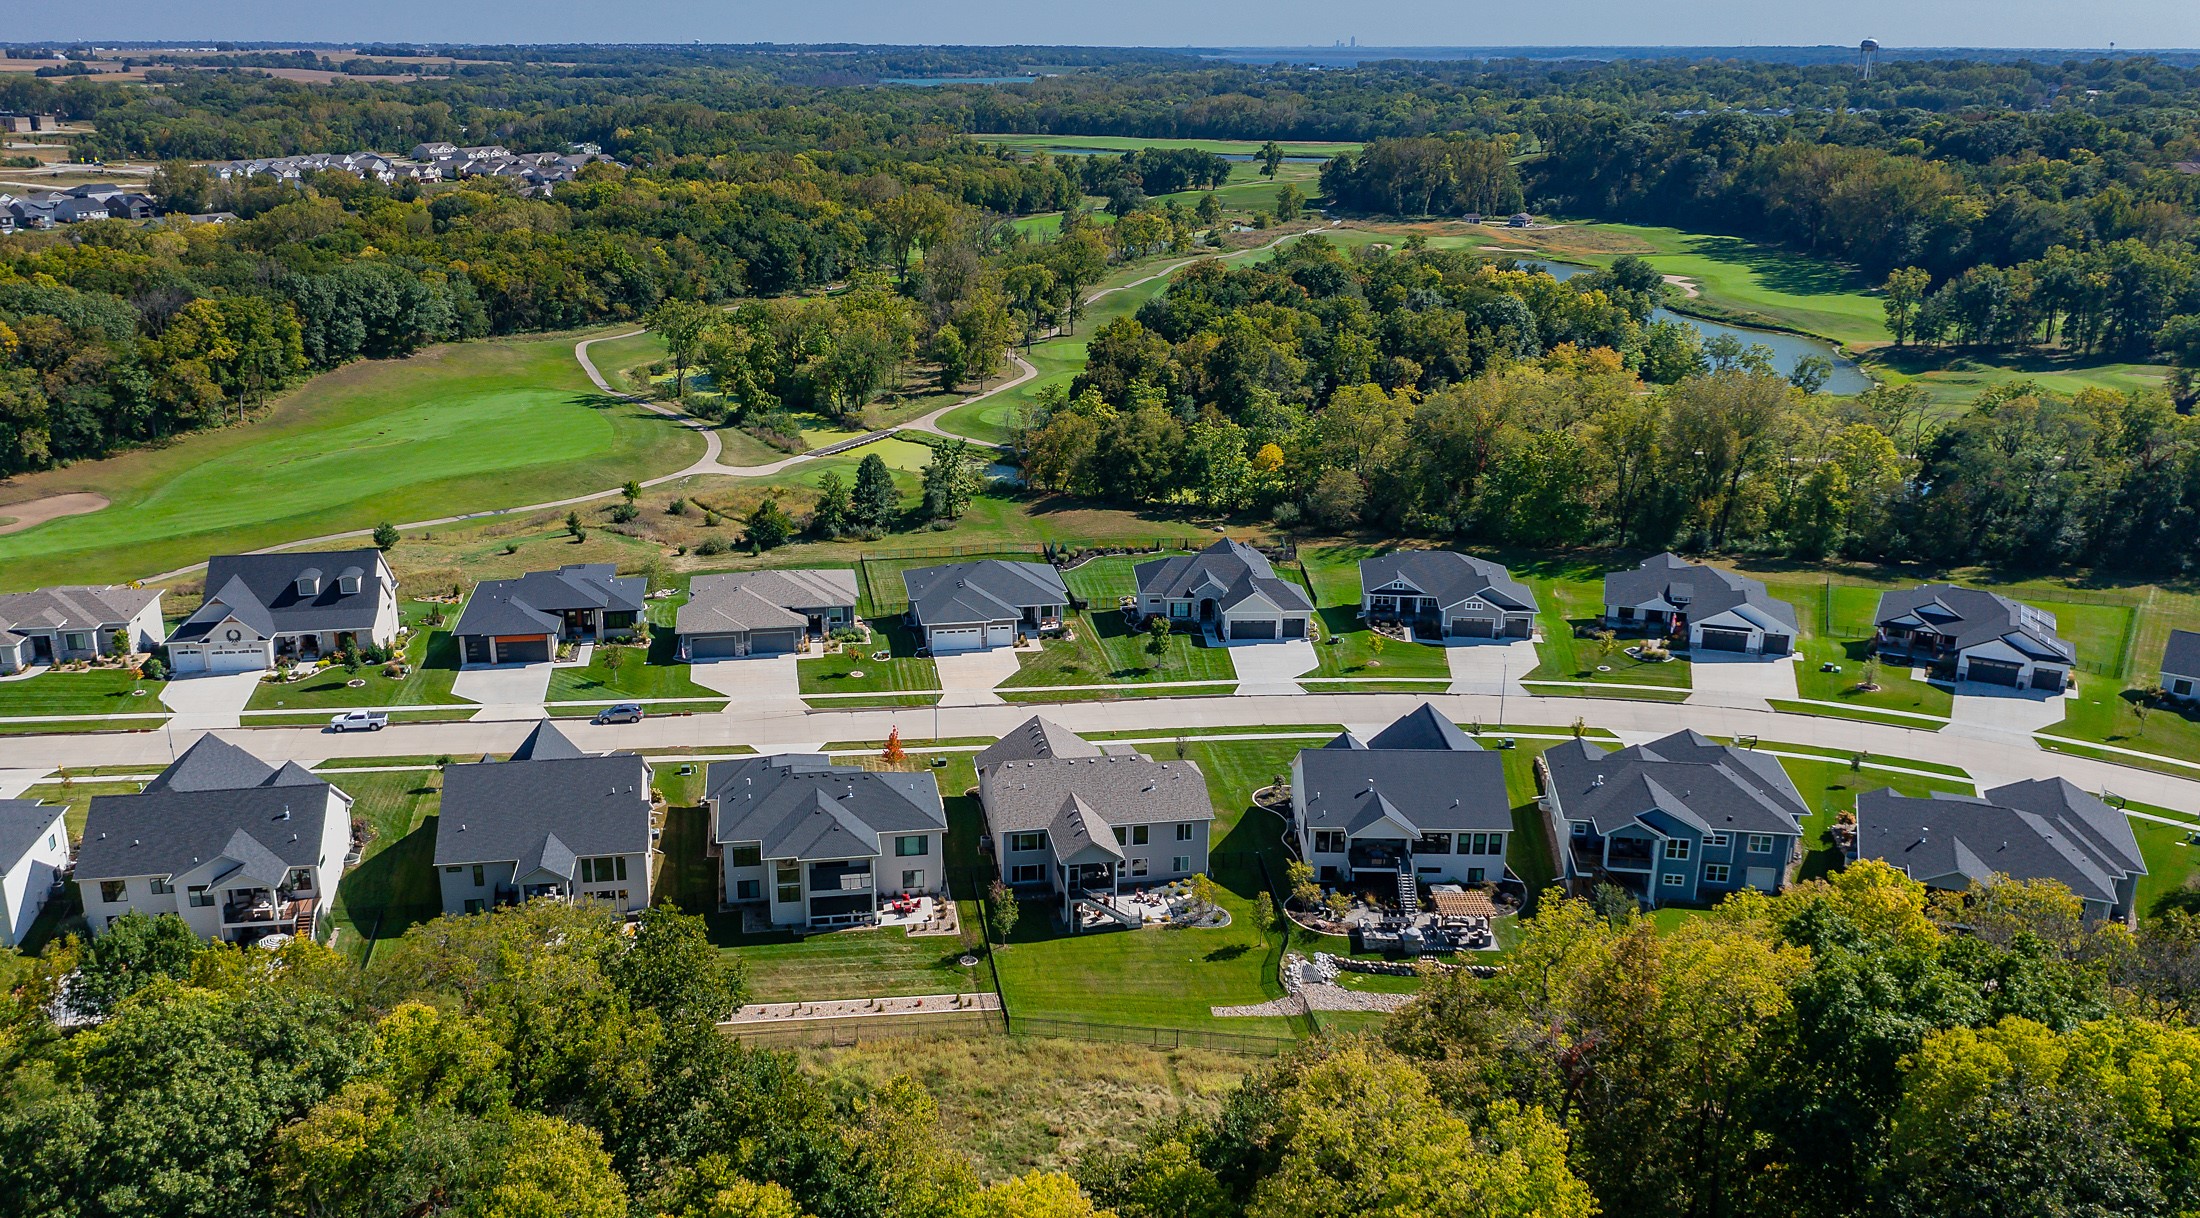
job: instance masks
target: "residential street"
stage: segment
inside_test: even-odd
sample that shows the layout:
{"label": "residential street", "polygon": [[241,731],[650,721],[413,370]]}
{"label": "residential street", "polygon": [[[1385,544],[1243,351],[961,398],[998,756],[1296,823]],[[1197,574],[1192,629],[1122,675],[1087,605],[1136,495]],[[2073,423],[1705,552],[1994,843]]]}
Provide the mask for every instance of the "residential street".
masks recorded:
{"label": "residential street", "polygon": [[[1334,722],[1356,727],[1386,724],[1424,700],[1421,695],[1306,694],[1223,698],[1146,698],[1046,705],[803,711],[739,702],[723,714],[652,718],[638,724],[597,726],[576,720],[562,724],[585,749],[645,749],[747,745],[763,751],[835,740],[883,739],[897,726],[910,748],[920,750],[936,724],[941,738],[999,735],[1037,712],[1075,731],[1167,730]],[[1514,695],[1504,708],[1513,724],[1562,729],[1578,716],[1590,726],[1608,728],[1630,739],[1648,739],[1688,726],[1713,735],[1756,735],[1766,741],[1959,765],[1986,783],[2060,775],[2085,788],[2200,816],[2200,771],[2190,780],[2046,751],[2011,733],[1981,739],[1854,721],[1717,706]],[[265,759],[316,762],[331,756],[470,755],[511,750],[526,734],[532,723],[517,721],[401,724],[371,735],[336,735],[313,728],[259,728],[228,735]],[[5,745],[8,766],[37,769],[142,763],[158,769],[198,737],[194,730],[166,729],[144,732],[13,737]],[[1498,720],[1499,698],[1485,695],[1443,695],[1429,699],[1456,721]]]}

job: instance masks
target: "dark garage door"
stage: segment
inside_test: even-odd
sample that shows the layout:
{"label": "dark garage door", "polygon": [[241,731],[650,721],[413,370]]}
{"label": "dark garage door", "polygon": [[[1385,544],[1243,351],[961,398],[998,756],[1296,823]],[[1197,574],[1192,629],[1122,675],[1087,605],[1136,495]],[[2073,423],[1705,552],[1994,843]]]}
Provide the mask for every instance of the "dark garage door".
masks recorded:
{"label": "dark garage door", "polygon": [[729,658],[738,655],[742,636],[733,634],[690,636],[687,640],[690,659],[708,659]]}
{"label": "dark garage door", "polygon": [[2031,682],[2032,687],[2044,691],[2060,692],[2064,686],[2065,674],[2057,670],[2042,668],[2035,668]]}
{"label": "dark garage door", "polygon": [[1764,638],[1762,653],[1771,656],[1787,655],[1791,649],[1791,637],[1787,636],[1767,634]]}
{"label": "dark garage door", "polygon": [[1495,636],[1495,621],[1485,618],[1466,617],[1453,619],[1451,633],[1456,637],[1490,638]]}
{"label": "dark garage door", "polygon": [[1728,652],[1743,652],[1747,650],[1748,634],[1744,632],[1706,628],[1701,633],[1702,645],[1706,650]]}
{"label": "dark garage door", "polygon": [[1978,682],[2006,686],[2017,686],[2022,665],[2008,662],[1979,659],[1969,661],[1967,671],[1969,679]]}
{"label": "dark garage door", "polygon": [[1306,631],[1307,623],[1305,619],[1295,618],[1285,619],[1284,626],[1284,637],[1293,639],[1306,637]]}
{"label": "dark garage door", "polygon": [[553,658],[550,641],[547,636],[515,636],[497,638],[497,660],[499,664],[550,662]]}
{"label": "dark garage door", "polygon": [[464,651],[463,662],[469,664],[487,664],[489,660],[489,636],[479,635],[464,636],[463,643]]}
{"label": "dark garage door", "polygon": [[1522,638],[1532,638],[1532,618],[1526,617],[1516,617],[1507,621],[1505,634],[1509,637]]}
{"label": "dark garage door", "polygon": [[1236,639],[1272,639],[1277,637],[1277,623],[1273,620],[1240,620],[1231,622],[1231,638]]}
{"label": "dark garage door", "polygon": [[794,651],[798,646],[801,632],[793,629],[772,631],[752,631],[752,654],[761,655],[782,654]]}

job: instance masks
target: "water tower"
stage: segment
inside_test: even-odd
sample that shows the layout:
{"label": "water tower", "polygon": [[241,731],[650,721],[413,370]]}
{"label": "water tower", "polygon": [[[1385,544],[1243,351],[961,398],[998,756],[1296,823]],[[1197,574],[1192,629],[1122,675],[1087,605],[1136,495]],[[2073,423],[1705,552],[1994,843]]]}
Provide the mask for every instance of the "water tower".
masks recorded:
{"label": "water tower", "polygon": [[1873,63],[1880,50],[1880,45],[1876,39],[1866,38],[1859,45],[1859,61],[1862,78],[1868,81]]}

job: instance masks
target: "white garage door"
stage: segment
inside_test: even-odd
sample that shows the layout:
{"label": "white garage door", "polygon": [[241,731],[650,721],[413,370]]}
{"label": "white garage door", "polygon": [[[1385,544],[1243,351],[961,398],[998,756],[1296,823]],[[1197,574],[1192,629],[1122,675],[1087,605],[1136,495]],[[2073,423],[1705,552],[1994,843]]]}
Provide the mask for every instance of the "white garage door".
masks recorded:
{"label": "white garage door", "polygon": [[935,654],[956,652],[980,649],[984,646],[983,631],[978,627],[961,628],[938,628],[930,632],[931,648]]}
{"label": "white garage door", "polygon": [[255,646],[242,648],[210,648],[206,650],[206,671],[214,673],[228,673],[255,670],[265,667],[263,648]]}
{"label": "white garage door", "polygon": [[987,627],[986,646],[1011,645],[1015,644],[1016,628],[1013,623],[1000,623]]}

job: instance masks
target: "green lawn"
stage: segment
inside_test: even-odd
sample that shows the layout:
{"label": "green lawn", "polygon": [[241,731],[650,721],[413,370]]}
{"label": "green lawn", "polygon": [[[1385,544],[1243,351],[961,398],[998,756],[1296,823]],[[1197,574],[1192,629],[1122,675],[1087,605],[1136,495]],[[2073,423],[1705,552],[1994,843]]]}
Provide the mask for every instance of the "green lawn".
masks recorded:
{"label": "green lawn", "polygon": [[337,947],[363,963],[379,943],[398,937],[412,925],[441,915],[441,893],[433,863],[436,816],[440,802],[440,775],[432,771],[330,775],[331,781],[353,798],[353,818],[371,829],[360,864],[345,875],[339,886],[331,923],[341,931]]}
{"label": "green lawn", "polygon": [[[2148,871],[2138,883],[2135,903],[2141,916],[2150,915],[2161,898],[2181,889],[2200,875],[2200,847],[2187,843],[2188,829],[2134,817],[2129,820]],[[2136,803],[2126,805],[2129,809],[2190,821],[2190,816]]]}
{"label": "green lawn", "polygon": [[321,534],[512,505],[614,486],[625,479],[679,468],[701,454],[702,438],[671,420],[597,394],[572,358],[573,334],[443,345],[406,360],[360,362],[309,381],[250,423],[183,437],[173,443],[18,479],[6,493],[11,502],[76,491],[103,494],[112,506],[0,538],[0,568],[9,587],[133,578],[204,559],[208,553],[234,552]]}
{"label": "green lawn", "polygon": [[1236,673],[1227,649],[1204,647],[1195,635],[1179,631],[1168,635],[1165,649],[1157,656],[1150,648],[1148,634],[1131,628],[1109,602],[1105,607],[1072,616],[1075,640],[1046,639],[1040,652],[1020,654],[1020,670],[1000,688],[1207,680],[1234,680]]}
{"label": "green lawn", "polygon": [[1735,237],[1696,233],[1670,228],[1622,224],[1598,224],[1597,229],[1638,239],[1652,248],[1644,257],[1663,274],[1680,276],[1694,283],[1702,294],[1684,303],[1722,320],[1818,334],[1844,344],[1887,341],[1883,307],[1875,289],[1859,275],[1829,261]]}
{"label": "green lawn", "polygon": [[[380,666],[362,665],[355,674],[335,665],[298,681],[257,686],[247,705],[248,710],[331,710],[336,708],[406,705],[471,705],[451,692],[459,664],[458,646],[448,630],[416,628],[405,652],[412,669],[402,678],[385,677]],[[365,683],[356,689],[348,685],[354,679]]]}
{"label": "green lawn", "polygon": [[[2043,736],[2104,744],[2200,762],[2200,712],[2172,705],[2154,706],[2142,720],[2130,709],[2137,702],[2136,693],[2122,682],[2103,677],[2081,676],[2078,683],[2079,697],[2062,701],[2066,711],[2063,722],[2047,729]],[[2200,778],[2200,768],[2164,763],[2145,767],[2191,778]],[[2089,754],[2126,764],[2146,764],[2120,755],[2096,752]]]}
{"label": "green lawn", "polygon": [[2061,355],[2000,351],[1985,353],[1883,347],[1872,352],[1867,364],[1872,375],[1894,385],[1914,384],[1927,390],[1934,405],[1948,412],[1965,408],[1984,392],[2017,382],[2030,382],[2051,393],[2069,396],[2088,388],[2101,388],[2124,394],[2161,389],[2171,369],[2167,365],[2134,363],[2101,358],[2073,358]]}
{"label": "green lawn", "polygon": [[[899,691],[937,691],[940,687],[937,669],[932,659],[916,657],[916,638],[899,619],[869,618],[873,636],[871,645],[849,647],[835,654],[797,660],[800,693],[893,693]],[[872,660],[871,652],[890,648],[893,657],[885,660]],[[849,703],[834,698],[833,706],[845,706]]]}
{"label": "green lawn", "polygon": [[[1143,137],[1034,134],[982,134],[971,137],[982,143],[1002,145],[1020,152],[1054,149],[1076,150],[1080,152],[1119,153],[1151,148],[1169,149],[1193,148],[1222,155],[1256,155],[1266,142],[1257,140],[1237,140],[1150,138]],[[1345,151],[1356,151],[1362,146],[1355,142],[1315,141],[1277,141],[1287,156],[1328,158]]]}
{"label": "green lawn", "polygon": [[[1873,677],[1879,689],[1867,692],[1857,689],[1870,653],[1877,602],[1884,587],[1834,583],[1828,579],[1767,578],[1768,592],[1794,606],[1803,632],[1796,646],[1806,659],[1795,667],[1800,698],[1839,703],[1855,712],[1854,718],[1922,728],[1933,727],[1929,722],[1897,716],[1871,716],[1870,711],[1903,711],[1946,718],[1952,711],[1952,696],[1946,688],[1915,679],[1906,665],[1879,664]],[[1825,663],[1837,664],[1842,671],[1833,674],[1821,670]],[[1817,708],[1816,713],[1833,713],[1830,708]]]}
{"label": "green lawn", "polygon": [[[45,782],[29,787],[19,798],[68,806],[65,818],[66,827],[72,838],[81,839],[91,800],[96,796],[137,794],[142,786],[136,782],[125,782],[69,779]],[[149,773],[162,767],[149,765],[143,768]]]}
{"label": "green lawn", "polygon": [[1918,776],[1873,769],[1851,770],[1846,763],[1785,758],[1780,761],[1812,812],[1803,825],[1804,857],[1800,873],[1804,879],[1822,875],[1838,866],[1839,853],[1826,838],[1838,811],[1853,811],[1858,794],[1887,787],[1905,795],[1922,796],[1936,791],[1975,794],[1975,787],[1967,778]]}
{"label": "green lawn", "polygon": [[[1585,687],[1605,685],[1649,685],[1682,692],[1692,687],[1689,663],[1682,657],[1660,663],[1645,663],[1627,656],[1626,649],[1642,640],[1622,634],[1608,655],[1589,633],[1602,628],[1604,564],[1570,560],[1549,560],[1510,564],[1514,577],[1528,584],[1536,594],[1543,640],[1536,646],[1541,662],[1524,680],[1578,682]],[[1617,689],[1592,691],[1601,696],[1642,696],[1643,691]],[[1568,692],[1543,686],[1538,693]]]}
{"label": "green lawn", "polygon": [[[1358,545],[1332,545],[1303,548],[1300,553],[1321,625],[1322,640],[1316,645],[1317,665],[1308,677],[1401,678],[1450,678],[1449,661],[1442,647],[1385,638],[1378,651],[1375,634],[1358,620],[1362,591],[1358,567],[1360,560],[1380,554],[1390,547]],[[1442,692],[1435,684],[1409,684],[1395,687],[1408,692]],[[1368,691],[1375,687],[1355,683],[1341,688]]]}
{"label": "green lawn", "polygon": [[50,672],[24,680],[0,681],[0,718],[27,716],[74,715],[92,716],[131,713],[167,714],[169,708],[160,700],[161,683],[133,679],[126,669],[93,669],[80,672]]}
{"label": "green lawn", "polygon": [[620,645],[594,647],[589,665],[553,668],[546,698],[551,702],[596,701],[619,699],[668,699],[691,698],[725,704],[725,695],[692,682],[689,666],[677,660],[677,636],[669,629],[655,631],[648,648]]}

